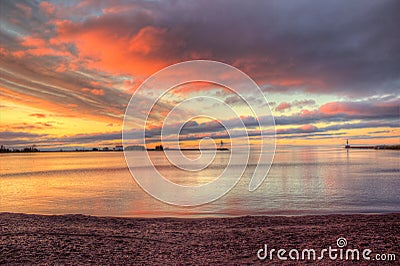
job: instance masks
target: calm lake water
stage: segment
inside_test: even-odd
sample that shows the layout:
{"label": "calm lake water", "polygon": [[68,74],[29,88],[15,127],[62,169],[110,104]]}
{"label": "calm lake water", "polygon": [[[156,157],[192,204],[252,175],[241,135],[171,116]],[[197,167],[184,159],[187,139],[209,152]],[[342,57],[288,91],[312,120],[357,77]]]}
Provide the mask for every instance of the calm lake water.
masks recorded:
{"label": "calm lake water", "polygon": [[[84,153],[72,152],[0,154],[0,212],[18,212],[44,214],[65,214],[76,213],[105,216],[122,216],[143,217],[166,216],[191,217],[212,216],[259,215],[287,215],[345,213],[373,213],[400,212],[400,199],[399,195],[400,179],[399,151],[381,150],[346,150],[341,147],[278,147],[272,167],[265,182],[254,192],[248,192],[249,177],[256,164],[252,160],[240,183],[225,196],[209,204],[196,207],[177,207],[165,204],[149,196],[136,184],[128,169],[122,152],[90,152]],[[170,177],[173,182],[186,185],[207,183],[222,171],[229,158],[229,152],[218,152],[213,164],[204,171],[191,173],[183,172],[169,165],[162,152],[152,152],[151,155],[159,171]],[[132,151],[139,161],[145,153],[138,151]]]}

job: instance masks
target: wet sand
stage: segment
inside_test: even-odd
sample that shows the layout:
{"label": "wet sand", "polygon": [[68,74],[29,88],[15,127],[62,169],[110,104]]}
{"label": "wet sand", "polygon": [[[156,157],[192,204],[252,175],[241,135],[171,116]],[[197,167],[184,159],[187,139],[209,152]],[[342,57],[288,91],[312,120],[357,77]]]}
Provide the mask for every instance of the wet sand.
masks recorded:
{"label": "wet sand", "polygon": [[[400,228],[400,214],[372,215],[337,215],[315,216],[275,217],[204,218],[198,219],[160,218],[153,219],[100,217],[73,215],[50,216],[6,213],[0,213],[0,264],[159,264],[264,264],[269,263],[278,264],[282,263],[275,255],[273,260],[260,261],[257,257],[257,251],[266,244],[271,248],[289,250],[293,248],[300,250],[306,248],[313,248],[317,250],[330,246],[337,249],[336,240],[340,237],[344,237],[348,240],[346,248],[371,249],[374,253],[392,253],[396,254],[396,261],[390,263],[399,264]],[[351,264],[355,261],[335,260],[335,264]],[[333,263],[327,256],[319,264]],[[289,260],[285,264],[292,264],[297,261]],[[305,263],[315,263],[315,261],[301,261]],[[361,265],[369,262],[360,260]]]}

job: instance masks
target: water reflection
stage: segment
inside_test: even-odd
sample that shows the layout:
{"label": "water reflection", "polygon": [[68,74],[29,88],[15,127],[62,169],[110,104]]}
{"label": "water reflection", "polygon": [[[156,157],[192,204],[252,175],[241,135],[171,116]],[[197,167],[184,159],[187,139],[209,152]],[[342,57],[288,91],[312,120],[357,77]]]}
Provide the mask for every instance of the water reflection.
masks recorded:
{"label": "water reflection", "polygon": [[[130,175],[122,153],[114,152],[66,153],[1,154],[0,175],[0,211],[52,214],[73,213],[120,216],[204,216],[278,214],[344,213],[351,212],[400,212],[400,200],[397,194],[400,183],[399,152],[386,150],[346,150],[341,147],[336,148],[290,147],[278,147],[273,165],[267,178],[259,189],[254,192],[248,192],[248,184],[256,165],[256,156],[250,156],[250,163],[238,185],[227,195],[212,203],[193,208],[177,207],[165,204],[154,199],[139,188]],[[153,152],[152,158],[160,172],[166,174],[173,182],[189,185],[206,183],[211,181],[223,171],[229,159],[229,153],[217,153],[212,165],[204,171],[188,173],[169,165],[162,152]],[[139,151],[135,155],[139,162],[144,154]]]}

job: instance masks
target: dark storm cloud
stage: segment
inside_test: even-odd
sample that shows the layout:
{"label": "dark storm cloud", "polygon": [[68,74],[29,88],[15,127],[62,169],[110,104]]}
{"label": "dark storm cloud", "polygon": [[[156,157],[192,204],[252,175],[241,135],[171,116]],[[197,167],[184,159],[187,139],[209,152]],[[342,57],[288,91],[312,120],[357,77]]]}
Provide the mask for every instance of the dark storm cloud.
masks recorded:
{"label": "dark storm cloud", "polygon": [[[299,1],[151,1],[73,2],[57,2],[57,23],[61,23],[65,19],[71,20],[63,29],[68,32],[84,33],[101,31],[120,38],[144,37],[143,42],[157,42],[146,54],[146,59],[150,62],[155,58],[162,60],[167,64],[197,58],[219,60],[235,65],[257,80],[266,91],[301,90],[311,92],[334,94],[342,96],[369,95],[396,93],[400,87],[400,34],[397,27],[400,23],[400,2],[393,0],[371,1],[373,0],[337,1],[332,2],[301,0]],[[2,24],[7,26],[0,31],[2,44],[11,52],[20,46],[21,33],[47,40],[58,35],[58,24],[50,23],[37,2],[28,1],[2,1]],[[87,87],[81,76],[69,73],[52,73],[52,69],[68,60],[65,56],[39,57],[27,57],[17,63],[13,57],[14,70],[22,72],[19,68],[26,66],[37,71],[26,76],[53,74],[56,79],[73,79],[79,87]],[[72,42],[58,48],[73,58],[79,54],[76,45]],[[116,101],[122,102],[116,94],[109,92],[107,97],[116,97]],[[90,58],[78,58],[81,64]],[[154,31],[142,31],[154,27]],[[114,102],[113,99],[107,98],[107,102]],[[88,68],[84,71],[92,74]]]}
{"label": "dark storm cloud", "polygon": [[[63,16],[72,20],[64,25],[63,32],[67,34],[83,34],[100,31],[112,41],[118,42],[122,39],[127,40],[126,49],[132,49],[136,41],[149,46],[140,46],[147,62],[163,61],[165,65],[191,59],[211,59],[233,64],[257,80],[265,91],[277,91],[300,90],[309,92],[335,94],[342,96],[364,96],[397,92],[400,86],[399,70],[400,66],[400,34],[398,30],[400,23],[400,2],[395,0],[318,1],[314,0],[282,1],[172,1],[140,1],[84,2],[76,2],[80,9],[73,9],[73,4],[60,4]],[[78,18],[76,14],[86,12],[86,16]]]}
{"label": "dark storm cloud", "polygon": [[202,1],[180,1],[136,2],[135,6],[140,7],[136,13],[124,12],[110,14],[88,21],[80,26],[88,29],[97,24],[101,25],[109,21],[118,21],[127,27],[115,26],[116,30],[131,34],[138,30],[141,24],[136,22],[138,17],[144,17],[147,25],[166,30],[165,34],[159,36],[164,44],[149,52],[148,57],[163,58],[171,63],[185,59],[204,58],[219,60],[233,64],[242,69],[263,84],[272,84],[269,88],[281,90],[289,88],[321,93],[331,93],[341,95],[373,95],[377,93],[395,93],[400,87],[399,71],[400,67],[400,34],[398,30],[400,23],[400,2],[395,0],[371,1],[302,1],[210,1],[206,3]]}
{"label": "dark storm cloud", "polygon": [[[400,2],[396,1],[290,1],[236,2],[218,1],[212,3],[210,9],[205,10],[191,2],[192,9],[206,11],[179,18],[179,25],[191,25],[186,40],[190,40],[188,47],[201,53],[202,48],[217,58],[232,63],[242,68],[257,79],[283,87],[292,87],[314,92],[332,93],[348,95],[366,95],[382,92],[392,93],[399,89],[400,49],[400,35],[397,27],[400,23]],[[299,80],[295,82],[286,84],[286,80]],[[183,6],[181,13],[187,12]]]}

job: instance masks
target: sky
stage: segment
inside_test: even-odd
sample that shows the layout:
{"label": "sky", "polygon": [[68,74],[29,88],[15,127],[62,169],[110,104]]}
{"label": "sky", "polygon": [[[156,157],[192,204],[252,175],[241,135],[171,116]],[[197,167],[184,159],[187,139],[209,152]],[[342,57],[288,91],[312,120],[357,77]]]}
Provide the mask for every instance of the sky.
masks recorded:
{"label": "sky", "polygon": [[[84,1],[0,1],[0,144],[10,147],[37,145],[40,149],[88,147],[113,147],[121,144],[121,132],[126,107],[132,95],[144,80],[154,73],[172,64],[195,59],[215,60],[234,66],[247,74],[258,84],[266,98],[275,120],[278,145],[343,145],[346,139],[355,144],[400,144],[400,30],[400,2],[395,0],[309,1],[111,1]],[[226,138],[226,131],[216,122],[236,123],[238,118],[226,116],[217,104],[203,97],[213,97],[235,109],[250,131],[254,129],[254,118],[241,100],[224,87],[199,82],[175,87],[157,104],[147,128],[150,147],[157,144],[157,135],[166,111],[189,97],[199,97],[197,102],[183,111],[192,114],[205,109],[213,110],[218,120],[204,117],[193,118],[185,126],[181,138],[183,145],[190,146],[203,137]]]}

